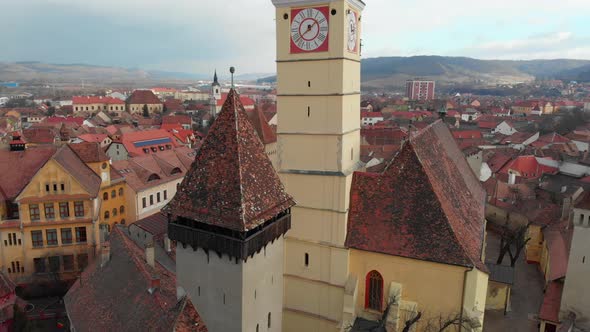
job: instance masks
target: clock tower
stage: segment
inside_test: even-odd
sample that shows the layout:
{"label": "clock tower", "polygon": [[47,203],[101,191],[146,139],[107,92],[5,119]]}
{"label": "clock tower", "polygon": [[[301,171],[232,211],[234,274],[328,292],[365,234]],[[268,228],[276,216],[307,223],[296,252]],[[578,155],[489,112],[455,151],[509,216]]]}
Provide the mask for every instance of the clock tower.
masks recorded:
{"label": "clock tower", "polygon": [[279,174],[287,190],[297,200],[297,206],[292,208],[292,227],[286,236],[285,249],[283,331],[341,331],[350,321],[353,309],[348,304],[354,295],[347,291],[357,282],[349,276],[348,251],[344,246],[352,173],[359,168],[360,142],[360,24],[364,3],[359,0],[320,1],[316,0],[271,0],[276,8],[277,54],[277,100],[278,114]]}

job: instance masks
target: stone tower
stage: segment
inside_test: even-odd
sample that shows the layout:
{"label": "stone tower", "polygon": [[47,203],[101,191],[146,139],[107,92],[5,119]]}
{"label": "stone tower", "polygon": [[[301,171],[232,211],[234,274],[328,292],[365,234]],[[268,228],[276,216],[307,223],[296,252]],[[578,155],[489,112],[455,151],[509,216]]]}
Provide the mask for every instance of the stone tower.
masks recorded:
{"label": "stone tower", "polygon": [[177,241],[176,255],[177,281],[178,291],[187,293],[210,331],[281,331],[282,321],[284,241],[282,236],[290,229],[290,210],[294,203],[293,199],[286,193],[282,184],[264,150],[264,146],[249,121],[236,92],[232,89],[178,191],[174,198],[164,210],[169,216],[168,238]]}
{"label": "stone tower", "polygon": [[320,1],[316,0],[271,0],[276,8],[277,54],[277,99],[278,115],[279,173],[288,192],[299,202],[292,210],[292,227],[285,240],[285,283],[283,331],[337,331],[343,328],[343,320],[350,313],[345,305],[345,287],[349,281],[348,250],[344,247],[352,173],[359,168],[360,142],[360,25],[364,3],[359,0]]}
{"label": "stone tower", "polygon": [[214,75],[213,82],[211,85],[210,98],[210,102],[211,114],[213,118],[217,117],[217,114],[219,110],[218,104],[222,97],[221,96],[221,87],[218,81],[218,79],[216,71],[215,71]]}

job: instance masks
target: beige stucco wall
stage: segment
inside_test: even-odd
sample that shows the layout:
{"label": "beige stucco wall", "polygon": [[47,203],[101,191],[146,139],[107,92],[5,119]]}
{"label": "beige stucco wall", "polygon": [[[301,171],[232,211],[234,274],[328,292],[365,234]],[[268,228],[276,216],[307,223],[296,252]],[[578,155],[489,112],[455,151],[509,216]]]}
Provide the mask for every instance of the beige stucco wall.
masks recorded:
{"label": "beige stucco wall", "polygon": [[477,307],[484,311],[487,288],[487,274],[474,270],[465,274],[468,268],[411,259],[402,257],[351,249],[350,254],[350,274],[358,276],[358,294],[356,308],[359,317],[374,318],[375,313],[370,310],[365,310],[365,278],[370,271],[375,270],[382,275],[384,282],[384,304],[389,291],[388,286],[393,282],[403,285],[401,297],[403,301],[416,302],[419,310],[434,317],[452,315],[460,312],[463,298],[465,308]]}
{"label": "beige stucco wall", "polygon": [[[158,212],[173,198],[177,190],[177,185],[181,182],[183,178],[179,178],[174,180],[163,183],[156,186],[150,187],[136,193],[133,202],[134,207],[132,208],[135,213],[135,216],[128,214],[130,221],[128,222],[134,222]],[[145,196],[148,205],[143,209],[142,200]],[[153,195],[153,200],[154,204],[150,206],[150,196]],[[164,199],[163,193],[165,189],[167,192],[167,199]],[[157,194],[160,193],[160,202],[157,201]]]}
{"label": "beige stucco wall", "polygon": [[486,305],[485,306],[486,310],[504,310],[506,305],[507,298],[510,293],[510,289],[508,285],[491,281],[490,281],[488,285],[486,301]]}

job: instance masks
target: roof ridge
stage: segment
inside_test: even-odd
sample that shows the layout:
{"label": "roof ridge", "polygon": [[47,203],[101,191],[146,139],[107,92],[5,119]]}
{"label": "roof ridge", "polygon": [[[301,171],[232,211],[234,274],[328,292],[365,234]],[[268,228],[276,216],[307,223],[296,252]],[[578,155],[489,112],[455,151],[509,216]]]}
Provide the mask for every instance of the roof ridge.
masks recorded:
{"label": "roof ridge", "polygon": [[[245,205],[244,195],[243,188],[243,177],[241,164],[242,164],[241,148],[241,144],[239,142],[239,116],[238,112],[240,111],[241,103],[239,96],[235,90],[231,87],[228,97],[231,95],[234,100],[233,104],[232,102],[233,107],[235,126],[235,130],[237,145],[236,147],[237,151],[237,156],[239,176],[240,190],[240,219],[244,222],[246,222],[244,205]],[[246,117],[246,121],[248,121],[247,116]],[[236,104],[237,101],[240,104]],[[244,110],[244,115],[246,115],[245,112]]]}

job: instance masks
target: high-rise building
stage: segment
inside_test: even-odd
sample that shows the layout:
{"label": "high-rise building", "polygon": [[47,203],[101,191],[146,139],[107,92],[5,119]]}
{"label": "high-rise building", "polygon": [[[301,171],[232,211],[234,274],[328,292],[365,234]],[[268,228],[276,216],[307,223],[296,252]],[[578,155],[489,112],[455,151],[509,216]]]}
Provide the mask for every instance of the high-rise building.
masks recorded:
{"label": "high-rise building", "polygon": [[285,248],[283,331],[338,331],[348,310],[345,304],[347,282],[349,278],[348,251],[344,246],[352,173],[359,168],[360,140],[360,34],[361,13],[365,5],[361,0],[330,1],[302,0],[271,0],[276,8],[277,54],[277,88],[279,164],[279,174],[287,190],[298,203],[292,210],[292,227],[286,237]]}
{"label": "high-rise building", "polygon": [[419,101],[433,100],[435,97],[435,81],[415,80],[408,80],[406,83],[406,97],[412,100],[421,100]]}

